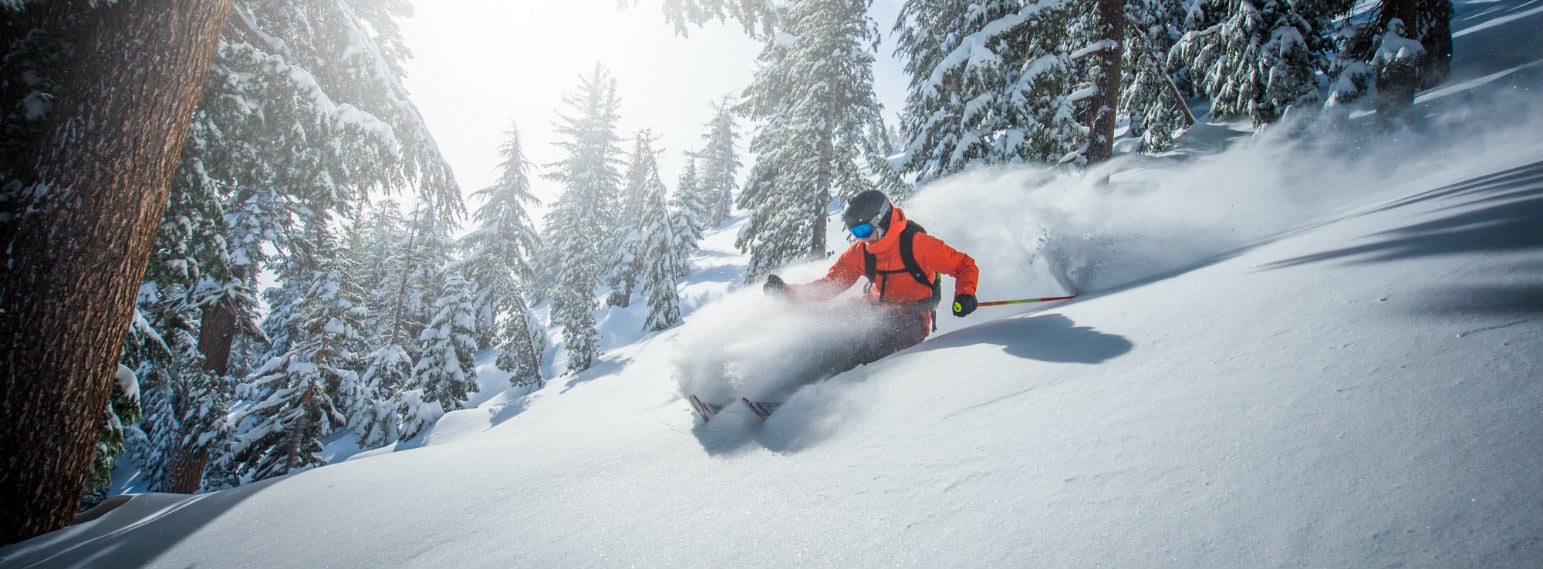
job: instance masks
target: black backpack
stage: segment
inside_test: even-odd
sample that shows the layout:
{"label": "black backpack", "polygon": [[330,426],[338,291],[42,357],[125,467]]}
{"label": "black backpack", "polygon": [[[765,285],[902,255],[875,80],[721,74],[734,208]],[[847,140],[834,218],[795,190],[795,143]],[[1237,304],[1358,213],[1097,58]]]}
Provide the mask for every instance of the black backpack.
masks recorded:
{"label": "black backpack", "polygon": [[[913,245],[914,238],[917,233],[927,233],[920,224],[910,221],[899,237],[899,247],[903,268],[899,270],[887,271],[877,271],[876,266],[876,256],[867,252],[866,244],[863,251],[864,259],[864,272],[869,282],[867,287],[872,288],[877,274],[885,274],[887,279],[889,274],[907,273],[919,283],[930,287],[932,295],[930,300],[916,303],[932,313],[932,329],[937,330],[936,317],[936,310],[941,300],[940,275],[935,274],[929,279],[927,274],[922,270],[914,256]],[[883,299],[881,290],[880,299]]]}

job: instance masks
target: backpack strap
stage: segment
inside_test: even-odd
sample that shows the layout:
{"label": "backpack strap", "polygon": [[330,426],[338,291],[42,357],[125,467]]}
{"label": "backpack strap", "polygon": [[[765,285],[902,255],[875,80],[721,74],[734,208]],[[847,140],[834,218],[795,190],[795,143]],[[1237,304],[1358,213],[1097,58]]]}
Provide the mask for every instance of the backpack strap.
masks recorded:
{"label": "backpack strap", "polygon": [[916,234],[925,230],[914,224],[908,224],[906,229],[901,233],[899,246],[901,258],[905,271],[909,274],[919,283],[930,288],[934,283],[920,267],[914,255],[914,239]]}
{"label": "backpack strap", "polygon": [[[911,221],[900,235],[899,248],[903,269],[895,271],[881,271],[886,275],[903,272],[908,274],[919,283],[934,290],[934,304],[937,300],[939,282],[935,275],[931,278],[920,266],[914,254],[914,238],[917,233],[925,233],[925,229]],[[869,281],[868,288],[873,285],[877,274],[882,273],[876,269],[876,256],[868,251],[865,243],[863,250],[864,260],[864,274]]]}
{"label": "backpack strap", "polygon": [[[934,279],[929,279],[927,274],[921,268],[914,255],[914,238],[916,233],[925,233],[924,229],[913,223],[909,223],[906,229],[900,233],[899,250],[904,269],[900,271],[883,271],[885,275],[902,272],[907,273],[920,284],[931,287],[937,283]],[[870,280],[870,286],[879,272],[876,268],[876,256],[869,252],[865,243],[863,250],[864,260],[864,275]]]}

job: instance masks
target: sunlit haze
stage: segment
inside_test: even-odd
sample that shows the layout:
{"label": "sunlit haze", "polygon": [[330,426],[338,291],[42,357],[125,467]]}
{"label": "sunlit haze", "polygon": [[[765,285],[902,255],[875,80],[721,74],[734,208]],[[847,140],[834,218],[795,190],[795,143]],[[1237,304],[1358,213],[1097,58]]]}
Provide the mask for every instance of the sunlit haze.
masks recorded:
{"label": "sunlit haze", "polygon": [[[597,61],[605,65],[617,80],[621,106],[620,134],[628,141],[639,128],[650,128],[659,139],[661,177],[672,190],[684,164],[683,153],[699,147],[715,100],[740,92],[752,80],[761,43],[746,37],[738,22],[714,23],[691,29],[689,38],[678,36],[664,18],[658,0],[644,0],[632,8],[618,9],[616,0],[513,1],[501,0],[416,0],[414,16],[403,22],[404,36],[414,56],[407,64],[406,84],[467,196],[497,179],[498,148],[511,121],[518,123],[536,191],[548,205],[563,190],[558,184],[539,178],[544,166],[562,158],[553,130],[558,112],[567,112],[561,97],[576,90],[581,76],[589,72]],[[878,87],[889,121],[898,113],[903,84],[886,48],[882,48]],[[875,9],[881,29],[887,33],[893,22],[892,2],[879,2]],[[741,124],[741,153],[747,153],[748,125]]]}

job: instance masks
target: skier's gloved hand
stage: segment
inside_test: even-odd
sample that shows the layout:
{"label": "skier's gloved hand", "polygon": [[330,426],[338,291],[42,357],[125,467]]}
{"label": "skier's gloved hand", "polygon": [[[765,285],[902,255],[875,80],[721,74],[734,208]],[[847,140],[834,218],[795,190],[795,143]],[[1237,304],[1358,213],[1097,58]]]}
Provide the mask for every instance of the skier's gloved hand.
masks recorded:
{"label": "skier's gloved hand", "polygon": [[777,275],[773,274],[768,276],[767,280],[763,287],[764,292],[769,295],[781,298],[787,298],[790,293],[785,282]]}
{"label": "skier's gloved hand", "polygon": [[976,310],[978,303],[974,295],[967,294],[955,295],[952,307],[953,314],[957,317],[963,317],[968,315]]}

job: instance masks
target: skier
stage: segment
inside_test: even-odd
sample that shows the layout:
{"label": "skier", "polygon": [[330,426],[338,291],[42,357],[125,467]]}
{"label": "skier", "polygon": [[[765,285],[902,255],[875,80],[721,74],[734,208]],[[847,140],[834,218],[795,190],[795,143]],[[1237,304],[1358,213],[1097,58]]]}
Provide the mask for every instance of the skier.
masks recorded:
{"label": "skier", "polygon": [[866,277],[865,298],[878,312],[879,330],[856,347],[845,361],[832,362],[829,373],[835,373],[874,361],[920,342],[936,327],[933,318],[939,298],[938,272],[956,278],[953,314],[958,317],[967,316],[977,308],[976,291],[979,270],[971,257],[954,249],[938,238],[928,235],[914,223],[879,190],[867,190],[849,200],[842,216],[846,229],[857,241],[841,255],[823,278],[806,284],[788,284],[775,274],[769,276],[763,288],[767,294],[795,302],[817,302],[832,299],[855,284],[860,277]]}

